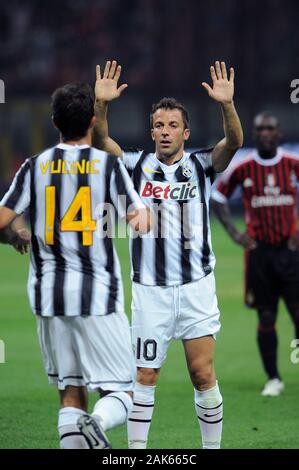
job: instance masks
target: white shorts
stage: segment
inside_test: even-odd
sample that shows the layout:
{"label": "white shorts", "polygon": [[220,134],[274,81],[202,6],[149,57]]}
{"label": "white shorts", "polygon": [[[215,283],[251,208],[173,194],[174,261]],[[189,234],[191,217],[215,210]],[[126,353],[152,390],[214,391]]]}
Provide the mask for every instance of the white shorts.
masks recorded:
{"label": "white shorts", "polygon": [[78,386],[86,386],[91,390],[101,389],[115,391],[128,391],[133,390],[135,378],[135,366],[131,342],[129,323],[127,317],[124,313],[114,313],[104,316],[48,317],[37,317],[37,328],[45,369],[50,383],[55,385],[62,391],[67,385]]}
{"label": "white shorts", "polygon": [[132,298],[132,336],[133,346],[137,367],[160,368],[165,360],[169,344],[172,338],[185,340],[197,338],[209,335],[214,335],[220,330],[220,314],[217,303],[214,273],[210,274],[196,282],[175,286],[149,286],[133,283]]}

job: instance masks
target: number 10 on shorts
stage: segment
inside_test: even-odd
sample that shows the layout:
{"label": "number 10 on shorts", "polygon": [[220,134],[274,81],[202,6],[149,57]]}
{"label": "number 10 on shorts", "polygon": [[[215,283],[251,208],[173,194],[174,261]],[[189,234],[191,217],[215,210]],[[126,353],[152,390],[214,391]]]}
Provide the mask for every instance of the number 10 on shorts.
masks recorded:
{"label": "number 10 on shorts", "polygon": [[139,361],[142,357],[147,361],[152,361],[156,359],[157,353],[157,342],[153,339],[147,339],[144,341],[139,337],[137,338],[136,353],[136,357]]}

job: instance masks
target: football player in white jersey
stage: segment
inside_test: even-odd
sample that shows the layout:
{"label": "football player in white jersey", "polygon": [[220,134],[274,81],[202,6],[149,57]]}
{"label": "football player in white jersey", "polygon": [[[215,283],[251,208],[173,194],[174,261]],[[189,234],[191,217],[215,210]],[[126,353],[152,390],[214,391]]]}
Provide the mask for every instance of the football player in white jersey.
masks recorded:
{"label": "football player in white jersey", "polygon": [[[60,409],[58,419],[58,427],[61,448],[69,449],[110,448],[105,431],[125,422],[132,407],[132,393],[135,377],[135,371],[128,320],[124,312],[122,281],[118,259],[109,234],[100,220],[114,217],[113,208],[136,229],[143,233],[150,229],[150,222],[147,218],[148,210],[142,203],[122,163],[114,157],[91,147],[91,134],[95,121],[93,105],[94,100],[91,88],[85,84],[69,84],[54,91],[52,102],[54,126],[60,131],[60,144],[26,160],[17,173],[10,187],[0,204],[0,241],[9,239],[24,251],[27,247],[21,232],[13,239],[6,227],[28,208],[30,216],[32,234],[28,286],[29,299],[33,312],[37,315],[38,335],[46,371],[50,383],[58,387],[60,398]],[[92,417],[87,413],[88,401],[87,389],[100,392],[101,398],[95,405]]]}
{"label": "football player in white jersey", "polygon": [[[217,62],[210,69],[213,84],[201,83],[211,98],[220,104],[223,118],[224,138],[211,149],[189,153],[183,149],[190,135],[188,114],[186,109],[173,98],[164,98],[153,107],[150,119],[152,138],[155,144],[155,152],[126,152],[109,136],[107,118],[107,103],[119,97],[128,85],[117,86],[122,68],[115,61],[106,63],[103,75],[97,65],[95,92],[96,96],[95,111],[97,121],[94,134],[94,145],[121,158],[132,177],[137,192],[141,195],[143,202],[157,209],[157,230],[154,240],[147,236],[133,239],[131,246],[131,257],[133,286],[132,301],[132,321],[133,343],[138,374],[134,394],[134,407],[128,422],[129,448],[146,448],[149,430],[153,412],[155,391],[160,369],[166,357],[167,348],[172,338],[183,340],[189,373],[194,387],[195,408],[201,430],[202,447],[213,449],[220,447],[222,428],[222,400],[214,369],[215,336],[220,327],[213,269],[214,265],[208,215],[208,203],[213,172],[221,172],[226,169],[232,158],[243,142],[243,131],[233,102],[234,90],[234,68],[230,69],[229,78],[224,62]],[[179,236],[163,237],[163,217],[179,228]],[[184,230],[181,215],[186,217],[189,232]]]}

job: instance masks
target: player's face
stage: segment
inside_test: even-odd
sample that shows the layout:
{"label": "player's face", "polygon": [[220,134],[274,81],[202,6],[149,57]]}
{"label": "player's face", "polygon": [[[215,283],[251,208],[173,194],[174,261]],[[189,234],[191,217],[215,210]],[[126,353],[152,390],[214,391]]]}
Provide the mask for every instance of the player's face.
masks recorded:
{"label": "player's face", "polygon": [[183,150],[185,141],[190,137],[190,130],[185,128],[181,111],[177,109],[167,109],[159,108],[153,115],[153,127],[151,131],[152,138],[155,142],[157,155],[166,158],[171,158]]}
{"label": "player's face", "polygon": [[253,135],[258,151],[264,153],[274,153],[275,155],[278,146],[281,135],[280,132],[277,119],[274,117],[266,117],[258,116],[254,122]]}

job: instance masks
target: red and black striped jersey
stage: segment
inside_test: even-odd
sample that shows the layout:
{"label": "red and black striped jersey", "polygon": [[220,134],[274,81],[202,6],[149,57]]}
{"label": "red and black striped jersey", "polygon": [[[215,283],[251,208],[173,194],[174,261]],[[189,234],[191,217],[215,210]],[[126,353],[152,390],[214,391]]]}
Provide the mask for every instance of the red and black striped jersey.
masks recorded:
{"label": "red and black striped jersey", "polygon": [[288,239],[297,229],[297,183],[299,176],[299,157],[289,154],[283,150],[279,149],[275,157],[268,159],[261,158],[255,150],[244,159],[234,164],[218,181],[212,197],[220,202],[225,202],[232,194],[239,184],[241,188],[243,201],[245,209],[245,221],[248,234],[257,241],[261,241],[273,245],[279,245]]}

